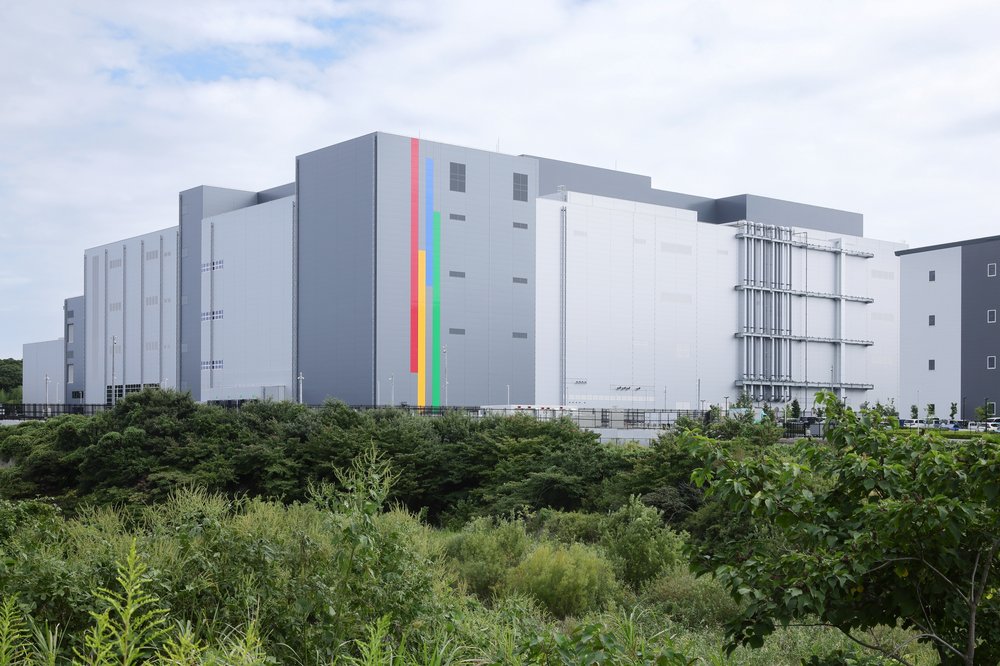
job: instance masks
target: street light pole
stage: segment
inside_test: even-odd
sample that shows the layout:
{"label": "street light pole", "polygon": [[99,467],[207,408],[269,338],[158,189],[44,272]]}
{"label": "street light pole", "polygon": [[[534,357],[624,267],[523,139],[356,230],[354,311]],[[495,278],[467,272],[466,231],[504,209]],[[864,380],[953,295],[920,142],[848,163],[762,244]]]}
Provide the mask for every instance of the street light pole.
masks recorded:
{"label": "street light pole", "polygon": [[510,385],[508,384],[506,385],[507,397],[507,410],[509,411],[511,407],[510,396]]}
{"label": "street light pole", "polygon": [[389,380],[390,386],[390,407],[394,407],[394,374],[390,374]]}
{"label": "street light pole", "polygon": [[116,385],[115,366],[115,362],[117,343],[117,336],[112,336],[112,365],[111,369],[112,379],[111,390],[112,406],[116,406]]}
{"label": "street light pole", "polygon": [[729,396],[727,396],[729,395],[725,396],[725,414],[728,418],[729,415],[728,412],[729,408],[728,406]]}
{"label": "street light pole", "polygon": [[46,372],[44,375],[45,393],[45,400],[46,408],[48,407],[49,399],[49,389],[50,377]]}
{"label": "street light pole", "polygon": [[448,370],[447,349],[446,345],[442,345],[442,352],[444,363],[444,406],[447,407],[449,403],[448,402]]}
{"label": "street light pole", "polygon": [[298,387],[298,400],[299,404],[303,404],[303,388],[304,376],[301,370],[297,377]]}

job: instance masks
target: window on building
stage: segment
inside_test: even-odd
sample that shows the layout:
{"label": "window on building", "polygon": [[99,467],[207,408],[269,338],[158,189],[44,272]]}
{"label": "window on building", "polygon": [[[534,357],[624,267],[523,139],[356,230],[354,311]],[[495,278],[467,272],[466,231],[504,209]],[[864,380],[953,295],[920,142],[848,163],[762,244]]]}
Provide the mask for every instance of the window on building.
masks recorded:
{"label": "window on building", "polygon": [[512,332],[512,337],[516,339],[526,339],[528,336],[526,332]]}
{"label": "window on building", "polygon": [[466,192],[466,165],[461,163],[450,162],[450,190],[457,192]]}
{"label": "window on building", "polygon": [[931,326],[935,326],[936,324],[936,318],[934,314],[928,316],[928,325]]}
{"label": "window on building", "polygon": [[527,174],[513,173],[513,199],[516,201],[520,201],[527,202],[528,198],[528,178]]}
{"label": "window on building", "polygon": [[467,331],[463,328],[449,328],[449,334],[454,335],[465,335]]}
{"label": "window on building", "polygon": [[527,284],[528,282],[527,278],[521,277],[513,277],[513,283],[518,284]]}
{"label": "window on building", "polygon": [[987,309],[987,323],[997,323],[997,309]]}
{"label": "window on building", "polygon": [[936,364],[935,359],[929,359],[928,362],[928,370],[933,371],[935,370],[935,366]]}
{"label": "window on building", "polygon": [[996,370],[997,358],[995,355],[987,356],[987,369],[992,370]]}
{"label": "window on building", "polygon": [[457,214],[453,213],[448,215],[450,220],[459,221],[465,221],[466,219],[466,215],[464,214]]}
{"label": "window on building", "polygon": [[997,263],[988,263],[987,268],[987,277],[997,277]]}
{"label": "window on building", "polygon": [[465,278],[467,276],[466,275],[465,271],[449,271],[449,277],[461,278]]}
{"label": "window on building", "polygon": [[528,225],[527,223],[517,222],[513,222],[513,227],[517,229],[521,229],[524,230],[528,229]]}
{"label": "window on building", "polygon": [[71,324],[67,324],[66,331],[66,343],[70,344],[74,343],[74,323],[69,323]]}
{"label": "window on building", "polygon": [[71,398],[75,400],[82,400],[83,398],[84,392],[81,390],[75,390],[71,392]]}
{"label": "window on building", "polygon": [[996,416],[997,412],[996,407],[996,402],[991,401],[987,401],[986,404],[987,411],[987,415],[992,416]]}
{"label": "window on building", "polygon": [[71,384],[75,383],[75,366],[72,364],[68,364],[66,367],[66,383]]}
{"label": "window on building", "polygon": [[936,271],[934,270],[930,270],[928,276],[929,281],[936,281]]}

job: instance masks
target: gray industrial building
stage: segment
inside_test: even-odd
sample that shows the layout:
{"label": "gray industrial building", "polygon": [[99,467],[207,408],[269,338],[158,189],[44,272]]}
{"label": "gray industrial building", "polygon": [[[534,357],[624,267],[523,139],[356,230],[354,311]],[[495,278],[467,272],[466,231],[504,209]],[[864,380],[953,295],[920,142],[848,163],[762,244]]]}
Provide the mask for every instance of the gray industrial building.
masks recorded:
{"label": "gray industrial building", "polygon": [[961,419],[975,419],[977,407],[984,406],[990,415],[996,415],[996,404],[1000,396],[1000,372],[997,368],[997,360],[1000,355],[1000,326],[997,322],[997,314],[1000,309],[1000,278],[997,273],[1000,262],[1000,235],[899,251],[902,279],[901,298],[901,328],[903,332],[900,357],[901,394],[900,408],[916,405],[922,417],[930,404],[938,417],[948,417],[951,403],[956,403]]}
{"label": "gray industrial building", "polygon": [[898,393],[898,245],[865,239],[861,214],[748,195],[715,199],[653,189],[650,177],[527,155],[516,156],[376,132],[296,157],[294,182],[256,192],[203,186],[179,193],[179,226],[86,250],[83,303],[67,301],[66,329],[73,324],[73,392],[84,382],[86,402],[105,402],[150,385],[180,389],[200,400],[299,399],[312,404],[331,396],[352,404],[469,405],[529,404],[693,408],[747,391],[760,401],[784,402],[829,387],[850,400],[887,399]]}

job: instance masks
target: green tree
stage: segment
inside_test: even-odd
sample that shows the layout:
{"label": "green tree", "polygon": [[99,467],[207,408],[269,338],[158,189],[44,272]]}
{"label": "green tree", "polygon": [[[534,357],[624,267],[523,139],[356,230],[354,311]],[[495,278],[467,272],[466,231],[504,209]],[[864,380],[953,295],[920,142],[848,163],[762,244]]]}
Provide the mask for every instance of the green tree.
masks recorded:
{"label": "green tree", "polygon": [[949,417],[951,420],[955,420],[958,410],[958,406],[957,402],[951,402],[950,407],[949,413]]}
{"label": "green tree", "polygon": [[10,358],[0,359],[0,391],[10,391],[22,385],[22,360]]}
{"label": "green tree", "polygon": [[919,410],[916,404],[912,404],[910,410],[910,418],[916,420],[919,416]]}
{"label": "green tree", "polygon": [[857,642],[878,649],[899,663],[908,664],[903,647],[867,644],[857,633],[879,625],[900,625],[917,632],[916,639],[934,645],[943,665],[1000,662],[1000,593],[994,571],[1000,550],[1000,444],[981,440],[947,441],[935,435],[898,437],[877,428],[879,416],[871,412],[859,415],[840,406],[832,393],[818,397],[829,413],[826,442],[798,441],[785,456],[769,452],[755,458],[734,459],[724,445],[689,434],[688,447],[706,463],[692,475],[710,494],[726,502],[732,515],[750,515],[759,527],[744,539],[720,545],[695,561],[701,573],[711,572],[747,603],[743,617],[729,627],[730,650],[743,643],[758,647],[778,623],[817,623],[839,629]]}

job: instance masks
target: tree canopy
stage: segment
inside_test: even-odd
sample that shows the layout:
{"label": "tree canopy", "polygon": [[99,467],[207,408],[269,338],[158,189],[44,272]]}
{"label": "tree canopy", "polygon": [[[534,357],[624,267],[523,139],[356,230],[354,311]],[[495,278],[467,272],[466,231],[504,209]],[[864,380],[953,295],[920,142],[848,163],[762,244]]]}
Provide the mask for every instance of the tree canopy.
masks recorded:
{"label": "tree canopy", "polygon": [[0,391],[10,391],[22,385],[22,360],[10,358],[0,359]]}
{"label": "tree canopy", "polygon": [[[827,442],[801,440],[786,451],[774,451],[757,457],[736,458],[725,444],[689,434],[687,449],[705,463],[692,474],[695,481],[755,528],[738,538],[703,551],[695,563],[701,572],[714,572],[747,604],[742,618],[729,627],[731,647],[741,644],[758,645],[778,624],[817,623],[835,627],[852,637],[877,625],[900,625],[917,632],[915,640],[933,644],[944,664],[1000,663],[1000,595],[996,581],[1000,535],[1000,444],[982,439],[948,440],[937,434],[896,435],[879,428],[880,414],[872,412],[853,413],[828,393],[818,396],[828,415]],[[908,663],[904,646],[874,646],[899,663]]]}

